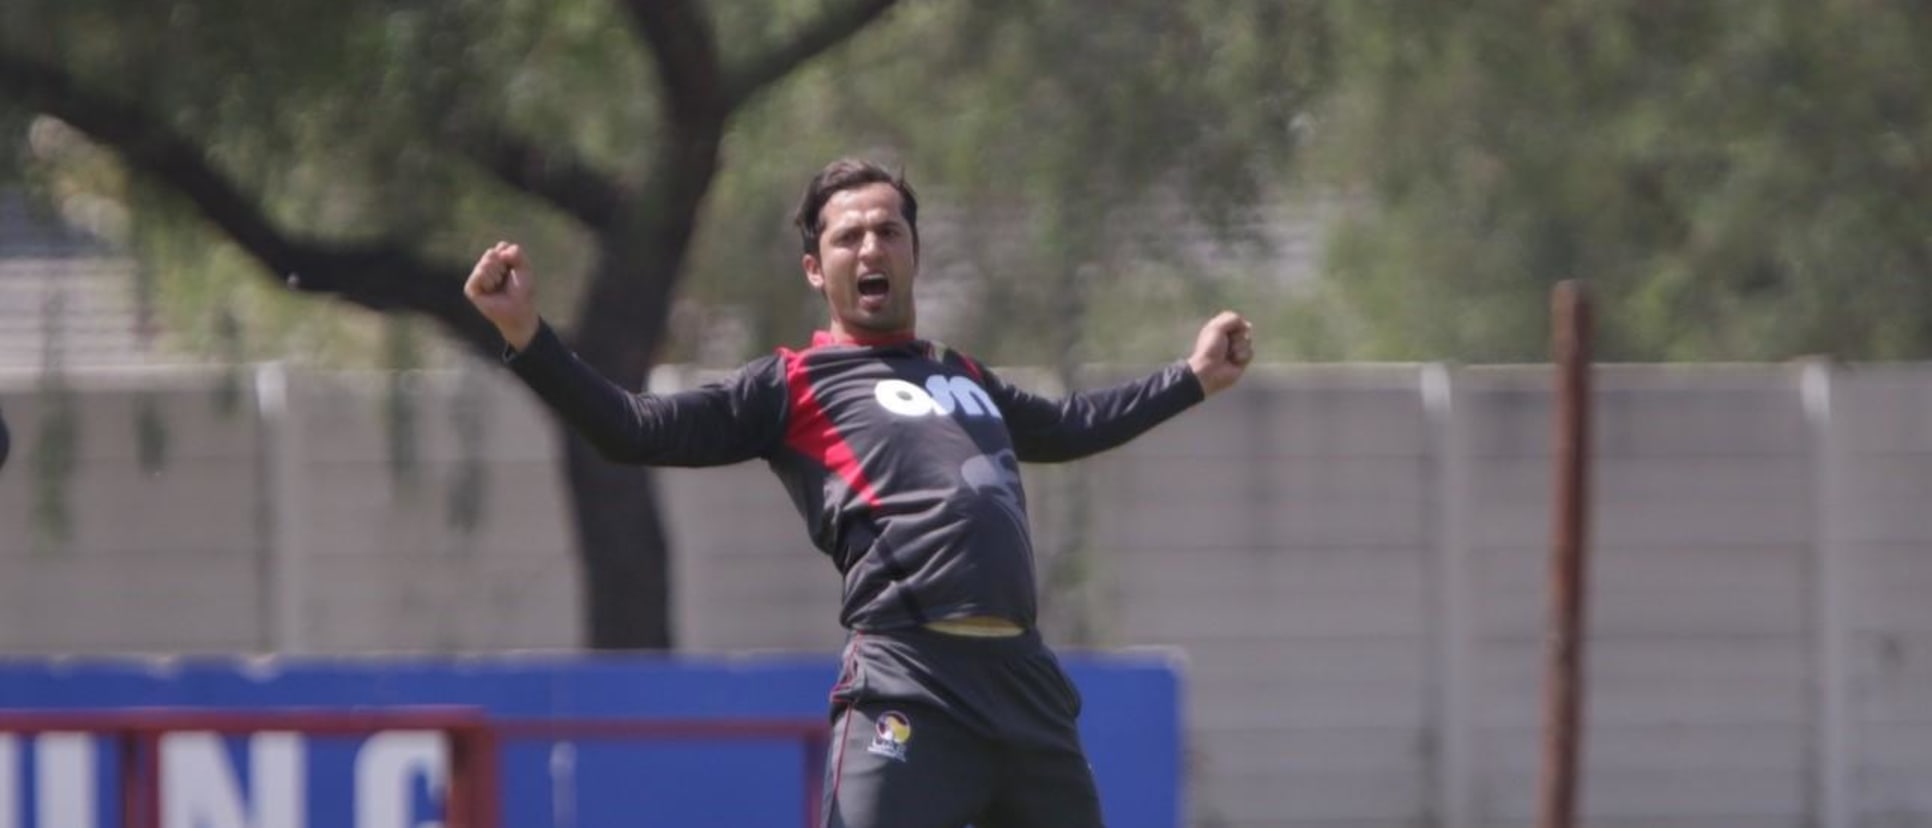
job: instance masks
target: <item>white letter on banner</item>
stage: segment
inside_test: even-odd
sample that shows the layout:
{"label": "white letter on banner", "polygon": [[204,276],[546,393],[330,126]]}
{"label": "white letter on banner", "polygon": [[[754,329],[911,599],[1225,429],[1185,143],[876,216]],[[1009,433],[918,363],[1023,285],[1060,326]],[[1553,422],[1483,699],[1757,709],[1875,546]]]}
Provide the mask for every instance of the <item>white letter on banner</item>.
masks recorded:
{"label": "white letter on banner", "polygon": [[260,732],[250,739],[251,771],[255,828],[304,828],[306,820],[306,779],[305,752],[301,735],[290,732]]}
{"label": "white letter on banner", "polygon": [[250,766],[254,808],[245,808],[240,785],[229,762],[222,737],[207,733],[176,733],[163,737],[161,753],[163,828],[304,828],[304,763],[300,738],[294,734],[266,732],[254,735],[249,742]]}
{"label": "white letter on banner", "polygon": [[19,781],[20,767],[18,759],[18,740],[13,734],[0,733],[0,828],[19,828],[19,824],[21,801],[19,795]]}
{"label": "white letter on banner", "polygon": [[63,734],[43,734],[35,740],[36,772],[37,826],[92,826],[97,824],[95,809],[94,789],[95,771],[93,742],[89,735],[67,733]]}
{"label": "white letter on banner", "polygon": [[356,828],[442,828],[443,823],[436,820],[413,821],[414,782],[419,776],[425,779],[433,800],[447,802],[448,762],[446,742],[440,733],[416,731],[392,731],[377,734],[369,738],[358,752],[355,766]]}

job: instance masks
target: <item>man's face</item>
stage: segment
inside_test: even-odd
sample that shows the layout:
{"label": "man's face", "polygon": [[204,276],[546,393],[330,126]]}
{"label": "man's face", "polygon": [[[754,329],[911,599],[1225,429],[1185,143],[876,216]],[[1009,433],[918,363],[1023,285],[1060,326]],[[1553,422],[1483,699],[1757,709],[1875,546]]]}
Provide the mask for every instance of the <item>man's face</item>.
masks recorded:
{"label": "man's face", "polygon": [[912,230],[904,218],[898,191],[888,183],[878,182],[835,192],[822,209],[818,254],[805,254],[803,264],[808,282],[826,298],[833,333],[859,338],[911,333],[914,326],[913,282],[917,265]]}

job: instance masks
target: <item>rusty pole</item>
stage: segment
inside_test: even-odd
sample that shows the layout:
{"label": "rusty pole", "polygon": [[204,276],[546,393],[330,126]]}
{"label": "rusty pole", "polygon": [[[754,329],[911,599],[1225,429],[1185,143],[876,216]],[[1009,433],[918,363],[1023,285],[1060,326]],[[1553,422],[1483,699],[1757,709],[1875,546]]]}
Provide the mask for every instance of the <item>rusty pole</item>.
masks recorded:
{"label": "rusty pole", "polygon": [[1557,283],[1553,292],[1553,357],[1556,369],[1554,449],[1555,487],[1546,687],[1539,828],[1573,828],[1579,797],[1578,767],[1583,738],[1585,613],[1587,590],[1588,483],[1591,343],[1591,316],[1588,296],[1580,282],[1573,280]]}

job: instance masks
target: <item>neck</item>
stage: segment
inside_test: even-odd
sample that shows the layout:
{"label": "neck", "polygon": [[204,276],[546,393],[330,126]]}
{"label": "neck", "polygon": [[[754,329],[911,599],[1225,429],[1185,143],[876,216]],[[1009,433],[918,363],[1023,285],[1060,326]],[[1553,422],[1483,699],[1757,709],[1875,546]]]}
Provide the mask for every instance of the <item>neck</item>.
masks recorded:
{"label": "neck", "polygon": [[857,331],[847,328],[834,319],[827,331],[822,331],[814,337],[814,344],[847,344],[873,346],[901,344],[915,339],[915,335],[911,327],[893,332]]}

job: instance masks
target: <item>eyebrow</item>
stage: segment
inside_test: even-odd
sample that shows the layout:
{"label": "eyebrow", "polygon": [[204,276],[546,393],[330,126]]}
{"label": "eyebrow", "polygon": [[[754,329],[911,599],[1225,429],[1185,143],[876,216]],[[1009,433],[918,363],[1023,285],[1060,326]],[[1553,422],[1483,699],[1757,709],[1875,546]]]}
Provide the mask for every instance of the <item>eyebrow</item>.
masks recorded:
{"label": "eyebrow", "polygon": [[883,226],[909,227],[909,224],[901,214],[893,213],[878,221],[838,219],[827,225],[827,230],[836,233],[859,228],[875,228]]}

